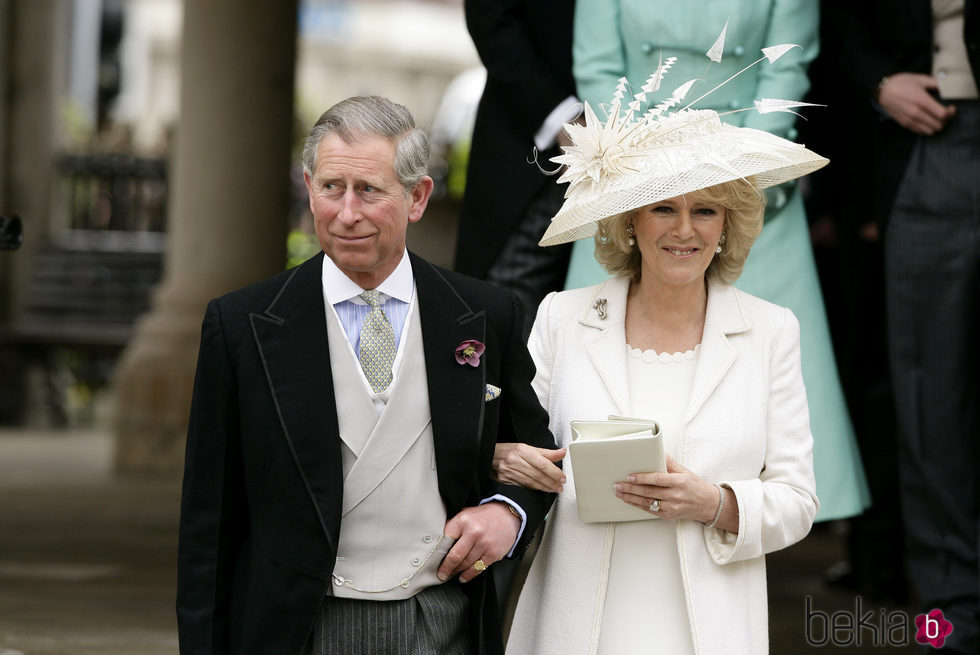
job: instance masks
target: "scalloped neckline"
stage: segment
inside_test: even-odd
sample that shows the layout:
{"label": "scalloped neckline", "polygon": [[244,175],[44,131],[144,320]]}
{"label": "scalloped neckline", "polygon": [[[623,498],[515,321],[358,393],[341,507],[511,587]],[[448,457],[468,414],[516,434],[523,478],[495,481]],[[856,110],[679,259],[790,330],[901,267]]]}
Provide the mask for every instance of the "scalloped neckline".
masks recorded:
{"label": "scalloped neckline", "polygon": [[697,356],[700,350],[701,344],[697,344],[694,349],[682,352],[668,353],[659,353],[652,349],[642,350],[630,347],[627,343],[627,349],[630,356],[634,359],[638,359],[648,363],[656,362],[663,363],[680,363],[685,361],[692,360]]}

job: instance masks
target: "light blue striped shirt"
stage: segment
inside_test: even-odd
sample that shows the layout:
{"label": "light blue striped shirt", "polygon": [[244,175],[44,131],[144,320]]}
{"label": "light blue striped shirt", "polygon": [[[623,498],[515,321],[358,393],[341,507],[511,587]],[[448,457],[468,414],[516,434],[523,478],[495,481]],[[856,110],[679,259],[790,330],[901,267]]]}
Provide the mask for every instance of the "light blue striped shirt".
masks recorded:
{"label": "light blue striped shirt", "polygon": [[[324,298],[326,303],[333,306],[356,356],[359,351],[360,333],[363,320],[371,308],[359,296],[364,290],[344,274],[329,257],[324,257],[322,275]],[[400,348],[402,332],[410,309],[414,288],[414,279],[409,258],[406,250],[394,272],[377,287],[383,299],[382,308],[391,326],[395,337],[396,351]]]}

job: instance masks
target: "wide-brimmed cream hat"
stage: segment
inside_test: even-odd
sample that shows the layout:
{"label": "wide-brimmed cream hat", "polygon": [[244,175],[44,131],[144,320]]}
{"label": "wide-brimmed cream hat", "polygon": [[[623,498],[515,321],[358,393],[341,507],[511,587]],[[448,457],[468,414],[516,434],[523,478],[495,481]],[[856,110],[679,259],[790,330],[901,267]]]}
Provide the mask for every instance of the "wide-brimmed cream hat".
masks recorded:
{"label": "wide-brimmed cream hat", "polygon": [[[695,81],[691,81],[675,90],[668,100],[643,113],[639,111],[646,94],[657,89],[664,73],[676,59],[671,58],[661,64],[623,113],[620,108],[620,100],[626,90],[626,79],[621,79],[604,122],[599,120],[589,104],[584,105],[585,125],[567,124],[565,128],[572,142],[553,162],[567,166],[558,182],[569,182],[564,203],[538,245],[549,246],[593,236],[597,229],[597,221],[663,200],[730,181],[752,177],[756,188],[766,188],[810,173],[826,165],[829,161],[798,144],[763,131],[724,123],[715,111],[684,108],[669,114],[670,107],[680,103]],[[760,100],[755,103],[756,112],[787,111],[806,104],[779,100]],[[763,49],[764,57],[773,61],[794,45]]]}

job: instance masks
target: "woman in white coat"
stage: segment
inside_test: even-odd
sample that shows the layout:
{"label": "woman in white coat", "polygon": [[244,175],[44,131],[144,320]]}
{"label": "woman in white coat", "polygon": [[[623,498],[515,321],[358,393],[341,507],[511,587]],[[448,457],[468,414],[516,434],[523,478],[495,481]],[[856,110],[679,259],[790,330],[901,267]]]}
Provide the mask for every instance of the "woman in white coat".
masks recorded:
{"label": "woman in white coat", "polygon": [[650,119],[635,112],[620,113],[615,98],[609,120],[601,122],[586,108],[586,126],[567,126],[574,145],[557,162],[567,166],[563,179],[571,182],[565,205],[542,240],[542,246],[599,233],[597,256],[614,278],[598,285],[549,295],[539,308],[529,344],[538,370],[534,385],[560,447],[569,444],[571,419],[602,419],[612,414],[656,420],[660,424],[667,456],[667,473],[636,472],[608,491],[659,520],[606,523],[581,523],[576,510],[575,472],[567,458],[562,472],[551,463],[563,454],[500,446],[494,463],[500,480],[561,491],[519,600],[506,651],[512,655],[659,653],[674,655],[732,653],[755,655],[769,651],[765,555],[805,537],[817,511],[807,402],[800,369],[799,326],[792,312],[732,288],[761,226],[765,200],[759,190],[824,166],[826,160],[798,145],[760,131],[724,125],[715,112],[687,110]]}

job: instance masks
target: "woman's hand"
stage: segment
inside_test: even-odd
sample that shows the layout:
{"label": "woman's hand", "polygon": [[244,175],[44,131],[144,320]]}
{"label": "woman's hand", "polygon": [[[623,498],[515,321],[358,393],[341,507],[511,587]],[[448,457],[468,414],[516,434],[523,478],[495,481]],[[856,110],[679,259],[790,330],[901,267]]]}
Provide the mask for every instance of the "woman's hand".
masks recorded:
{"label": "woman's hand", "polygon": [[561,492],[566,479],[560,468],[556,464],[565,456],[566,448],[552,449],[537,448],[523,443],[496,443],[490,476],[493,480],[507,484],[517,485],[532,489],[551,492]]}
{"label": "woman's hand", "polygon": [[[629,476],[629,480],[615,485],[615,494],[626,502],[663,518],[695,520],[707,524],[713,520],[719,505],[719,488],[704,480],[678,463],[667,454],[667,472],[636,473]],[[730,518],[729,505],[735,510],[734,528],[729,522],[720,520],[716,527],[737,531],[737,511],[734,494],[729,490],[725,490],[727,500],[723,518]],[[659,501],[659,509],[653,510],[654,501]]]}

